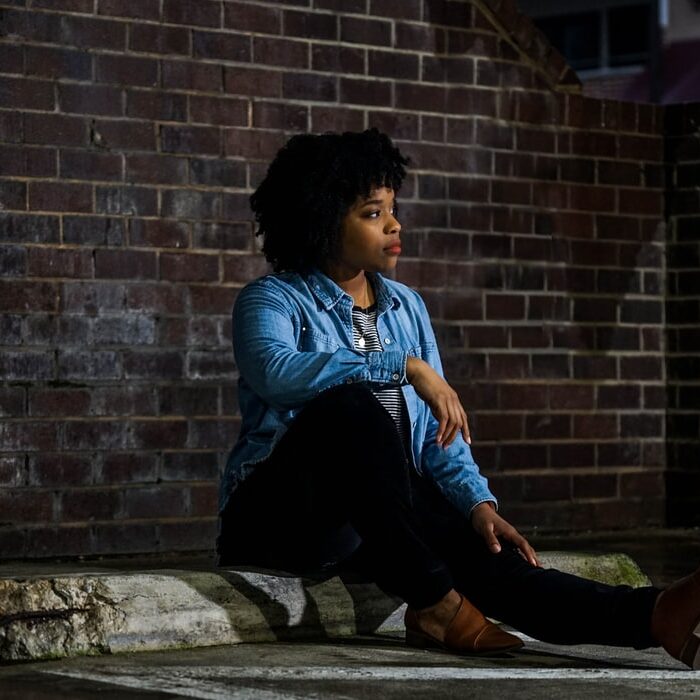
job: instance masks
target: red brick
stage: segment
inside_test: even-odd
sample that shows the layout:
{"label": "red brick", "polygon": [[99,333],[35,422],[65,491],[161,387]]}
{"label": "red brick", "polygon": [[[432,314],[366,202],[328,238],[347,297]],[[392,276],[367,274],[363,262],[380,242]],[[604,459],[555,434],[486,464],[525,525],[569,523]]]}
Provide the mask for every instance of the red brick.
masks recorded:
{"label": "red brick", "polygon": [[26,195],[27,185],[23,182],[10,180],[4,181],[0,180],[0,210],[27,210],[27,193]]}
{"label": "red brick", "polygon": [[60,155],[60,173],[62,178],[86,180],[122,180],[122,157],[118,154],[89,151],[81,151],[61,150]]}
{"label": "red brick", "polygon": [[88,132],[87,126],[84,119],[54,114],[25,113],[23,117],[24,140],[28,143],[44,144],[54,146],[87,146]]}
{"label": "red brick", "polygon": [[126,378],[145,378],[151,381],[158,379],[182,379],[184,366],[183,357],[181,353],[174,351],[164,351],[158,350],[150,351],[128,351],[124,353],[124,369]]}
{"label": "red brick", "polygon": [[[291,68],[309,69],[309,47],[307,42],[270,37],[262,37],[254,36],[252,40],[253,44],[253,59],[256,65],[273,65]],[[236,60],[246,60],[240,58]]]}
{"label": "red brick", "polygon": [[60,111],[70,113],[118,116],[122,114],[122,104],[121,89],[109,86],[61,83],[58,84],[58,99]]}
{"label": "red brick", "polygon": [[[234,418],[227,419],[199,419],[191,421],[189,443],[194,449],[208,449],[217,448],[221,450],[228,450],[230,445],[235,443],[237,429],[240,422]],[[229,368],[233,364],[232,356],[229,361]],[[222,372],[220,376],[224,376]]]}
{"label": "red brick", "polygon": [[187,224],[177,221],[158,219],[134,219],[131,224],[130,237],[130,244],[138,246],[150,246],[170,248],[178,248],[189,247],[189,228]]}
{"label": "red brick", "polygon": [[179,153],[192,153],[218,155],[221,150],[219,129],[211,127],[195,127],[161,126],[160,131],[161,147],[163,151]]}
{"label": "red brick", "polygon": [[215,281],[219,280],[219,255],[202,255],[190,253],[183,254],[163,253],[160,258],[160,274],[162,280],[196,282]]}
{"label": "red brick", "polygon": [[[187,121],[187,95],[171,94],[158,91],[135,90],[126,92],[126,114],[131,117],[152,120],[177,121]],[[148,138],[153,139],[154,132],[151,128]]]}
{"label": "red brick", "polygon": [[90,484],[92,480],[92,458],[88,455],[64,453],[47,453],[31,457],[29,464],[29,482],[31,486],[48,487],[59,487]]}
{"label": "red brick", "polygon": [[98,186],[95,193],[96,205],[96,212],[102,214],[118,214],[136,216],[153,216],[157,214],[157,190],[143,187]]}
{"label": "red brick", "polygon": [[125,491],[125,503],[128,518],[141,518],[145,519],[168,518],[176,514],[181,514],[185,513],[187,489],[182,488],[158,486],[151,487],[130,488]]}
{"label": "red brick", "polygon": [[150,24],[135,24],[131,25],[129,41],[129,47],[131,51],[165,54],[182,54],[187,55],[191,54],[190,41],[190,33],[189,29]]}
{"label": "red brick", "polygon": [[[209,92],[218,92],[222,90],[222,73],[221,66],[217,64],[185,61],[176,61],[162,60],[162,84],[164,88],[171,88],[179,90],[197,90]],[[238,71],[238,68],[226,68],[227,79],[230,71]],[[227,92],[234,92],[229,90],[227,81]]]}
{"label": "red brick", "polygon": [[26,74],[28,75],[59,79],[90,80],[92,76],[92,57],[88,52],[33,46],[29,46],[25,48]]}
{"label": "red brick", "polygon": [[[225,92],[233,94],[238,94],[246,96],[277,97],[282,97],[282,74],[278,71],[244,67],[232,67],[226,66],[224,72]],[[299,87],[293,79],[291,87],[293,92],[300,92],[303,88],[303,78],[299,78]],[[217,74],[220,83],[220,70]]]}
{"label": "red brick", "polygon": [[156,254],[151,252],[137,251],[97,250],[95,254],[95,275],[101,278],[112,279],[156,279]]}
{"label": "red brick", "polygon": [[194,486],[190,488],[190,510],[189,514],[196,517],[206,516],[215,517],[218,513],[218,488],[216,483],[199,486]]}
{"label": "red brick", "polygon": [[155,524],[119,524],[105,523],[94,526],[96,549],[102,553],[141,553],[158,551],[159,543]]}
{"label": "red brick", "polygon": [[221,3],[210,0],[200,0],[196,3],[193,3],[188,0],[163,0],[163,19],[167,22],[178,24],[200,26],[219,27],[221,24]]}
{"label": "red brick", "polygon": [[60,498],[61,518],[63,522],[110,521],[120,516],[123,505],[123,495],[120,490],[112,489],[107,490],[97,487],[85,489],[76,489],[62,493]]}
{"label": "red brick", "polygon": [[[192,121],[233,126],[246,126],[248,122],[248,100],[230,98],[191,95],[190,100],[190,113]],[[307,112],[305,107],[296,107],[297,111]],[[254,109],[259,107],[258,103],[253,104]],[[295,108],[289,107],[290,111]]]}
{"label": "red brick", "polygon": [[184,288],[154,283],[155,284],[130,284],[126,290],[126,305],[129,310],[138,311],[181,314],[185,312],[186,300],[186,294]]}
{"label": "red brick", "polygon": [[14,523],[48,523],[53,521],[53,493],[26,489],[7,489],[0,492],[0,510],[3,514],[3,521]]}
{"label": "red brick", "polygon": [[159,528],[159,542],[165,551],[192,551],[199,552],[205,550],[211,546],[211,542],[215,541],[218,531],[218,520],[214,518],[199,520],[188,520],[180,523],[174,522],[160,523]]}
{"label": "red brick", "polygon": [[241,157],[268,161],[274,157],[287,140],[283,134],[257,129],[241,129],[233,128],[225,130],[224,134],[225,154],[230,157]]}
{"label": "red brick", "polygon": [[38,277],[62,277],[77,278],[93,276],[93,264],[91,251],[68,249],[44,248],[31,248],[29,252],[28,265],[28,271],[31,276]]}
{"label": "red brick", "polygon": [[156,60],[123,55],[102,54],[95,57],[95,78],[98,82],[136,86],[146,86],[155,87],[158,83],[158,64]]}
{"label": "red brick", "polygon": [[8,74],[22,74],[24,71],[24,47],[19,45],[4,44],[0,46],[0,64],[3,68],[3,73]]}
{"label": "red brick", "polygon": [[251,49],[251,37],[244,34],[194,31],[193,36],[193,53],[195,57],[233,61],[249,62],[252,58]]}
{"label": "red brick", "polygon": [[132,182],[154,184],[186,184],[188,175],[186,159],[152,154],[131,154],[126,156],[126,180]]}
{"label": "red brick", "polygon": [[119,150],[155,150],[156,144],[154,124],[148,122],[138,121],[108,120],[98,120],[92,124],[92,139],[102,147]]}
{"label": "red brick", "polygon": [[[155,392],[154,388],[148,386],[133,385],[129,386],[109,386],[91,388],[89,414],[97,416],[137,416],[155,415],[157,411]],[[95,334],[104,344],[131,344],[152,343],[155,324],[153,319],[133,315],[127,318],[128,323],[124,323],[124,319],[116,317],[98,319],[96,323]],[[123,340],[116,335],[121,327],[127,329]],[[104,322],[113,322],[108,325]],[[114,337],[109,337],[110,332]],[[134,335],[136,339],[132,342]]]}
{"label": "red brick", "polygon": [[[281,28],[281,12],[279,8],[253,5],[248,3],[228,1],[224,5],[224,27],[238,31],[271,34],[280,34]],[[286,33],[293,34],[288,25],[286,25]]]}
{"label": "red brick", "polygon": [[365,50],[355,47],[341,46],[334,44],[311,44],[311,66],[313,70],[347,75],[352,73],[365,74]]}
{"label": "red brick", "polygon": [[[310,100],[335,102],[337,98],[337,81],[335,76],[331,76],[308,73],[297,73],[289,71],[282,74],[282,96],[287,99]],[[227,82],[227,92],[230,90]]]}
{"label": "red brick", "polygon": [[186,447],[188,433],[188,420],[177,420],[157,418],[150,420],[135,420],[130,423],[129,447],[137,449],[174,449]]}
{"label": "red brick", "polygon": [[[16,422],[4,421],[0,426],[0,441],[5,451],[12,451],[43,452],[57,449],[58,440],[57,427],[55,421],[28,421]],[[31,378],[32,380],[45,379],[46,375],[41,374]],[[7,511],[0,507],[4,517],[10,517]],[[30,379],[25,374],[24,379]],[[7,380],[14,377],[7,376]]]}
{"label": "red brick", "polygon": [[93,211],[93,200],[92,187],[84,184],[77,184],[42,182],[30,183],[29,192],[29,208],[36,211],[59,211],[88,213]]}
{"label": "red brick", "polygon": [[114,453],[105,453],[103,459],[101,467],[96,475],[96,482],[106,484],[148,483],[156,481],[157,465],[157,459],[154,454],[144,453],[116,452]]}
{"label": "red brick", "polygon": [[160,0],[98,0],[98,14],[103,15],[112,15],[126,17],[130,19],[139,19],[160,20]]}

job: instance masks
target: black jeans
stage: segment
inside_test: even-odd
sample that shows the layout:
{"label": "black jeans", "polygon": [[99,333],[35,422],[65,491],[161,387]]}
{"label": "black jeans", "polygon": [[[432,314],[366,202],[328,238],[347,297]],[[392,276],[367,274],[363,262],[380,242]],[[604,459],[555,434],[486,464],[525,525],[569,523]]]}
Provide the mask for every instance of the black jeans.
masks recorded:
{"label": "black jeans", "polygon": [[537,639],[560,644],[592,643],[642,648],[656,645],[649,632],[652,608],[659,590],[653,587],[610,586],[551,569],[536,568],[525,561],[511,544],[503,540],[500,554],[490,552],[467,518],[451,505],[429,479],[417,473],[392,419],[365,384],[340,385],[321,394],[302,409],[269,458],[255,467],[255,471],[236,488],[221,516],[221,528],[217,543],[220,565],[244,564],[285,570],[294,573],[357,572],[416,608],[429,607],[454,587],[485,613]]}

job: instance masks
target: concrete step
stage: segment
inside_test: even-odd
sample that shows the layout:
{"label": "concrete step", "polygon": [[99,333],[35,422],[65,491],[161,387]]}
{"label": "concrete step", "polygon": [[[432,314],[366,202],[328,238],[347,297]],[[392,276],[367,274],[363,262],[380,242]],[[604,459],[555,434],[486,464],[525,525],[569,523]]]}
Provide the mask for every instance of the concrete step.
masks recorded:
{"label": "concrete step", "polygon": [[[276,571],[236,569],[192,570],[188,569],[118,570],[81,564],[53,567],[38,563],[0,566],[0,660],[34,660],[79,655],[198,647],[246,642],[343,637],[357,634],[402,632],[404,606],[401,600],[384,594],[376,585],[344,575],[321,580],[300,578]],[[539,554],[543,565],[611,584],[646,585],[651,583],[631,558],[623,554],[545,552]]]}

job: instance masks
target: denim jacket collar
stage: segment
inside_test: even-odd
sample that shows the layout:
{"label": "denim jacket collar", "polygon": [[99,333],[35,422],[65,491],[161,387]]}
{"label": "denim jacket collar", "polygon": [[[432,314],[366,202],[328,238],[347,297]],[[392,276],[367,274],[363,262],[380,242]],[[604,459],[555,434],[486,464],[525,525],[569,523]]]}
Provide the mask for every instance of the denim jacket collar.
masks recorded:
{"label": "denim jacket collar", "polygon": [[[344,297],[350,298],[348,294],[334,281],[318,268],[314,268],[305,276],[312,292],[324,309],[328,311]],[[374,289],[376,299],[378,315],[391,308],[398,308],[401,304],[400,298],[391,293],[380,274],[370,272],[366,272]]]}

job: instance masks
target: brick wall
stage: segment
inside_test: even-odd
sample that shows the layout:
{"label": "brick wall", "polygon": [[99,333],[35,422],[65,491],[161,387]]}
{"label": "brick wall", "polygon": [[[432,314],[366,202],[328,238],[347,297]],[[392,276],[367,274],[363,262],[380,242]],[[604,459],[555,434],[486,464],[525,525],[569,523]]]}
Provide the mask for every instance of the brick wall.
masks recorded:
{"label": "brick wall", "polygon": [[247,200],[280,146],[295,132],[380,127],[417,163],[402,193],[405,250],[397,277],[422,291],[434,316],[449,378],[459,389],[471,416],[476,455],[514,522],[547,530],[620,527],[662,523],[664,515],[663,162],[662,115],[659,108],[582,98],[565,63],[507,0],[258,0],[0,0],[0,375],[0,557],[198,549],[212,547],[215,529],[217,477],[238,429],[235,374],[230,347],[229,311],[239,286],[267,269],[257,252]]}
{"label": "brick wall", "polygon": [[668,354],[667,366],[669,403],[667,428],[668,440],[668,519],[670,524],[700,525],[700,426],[699,422],[700,394],[700,289],[698,273],[700,256],[700,105],[675,105],[667,108],[665,116],[667,137],[668,179],[668,298],[667,302]]}

